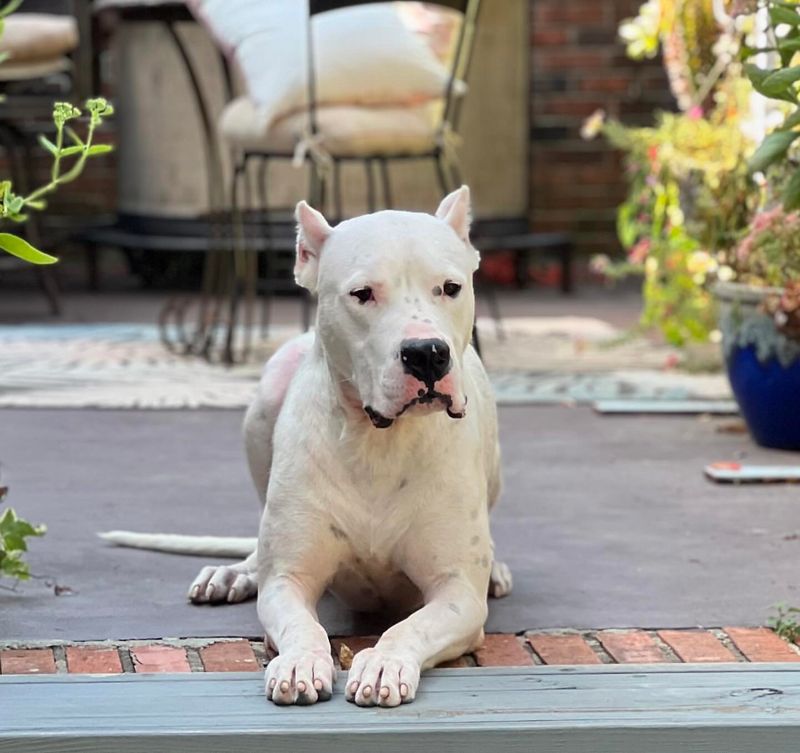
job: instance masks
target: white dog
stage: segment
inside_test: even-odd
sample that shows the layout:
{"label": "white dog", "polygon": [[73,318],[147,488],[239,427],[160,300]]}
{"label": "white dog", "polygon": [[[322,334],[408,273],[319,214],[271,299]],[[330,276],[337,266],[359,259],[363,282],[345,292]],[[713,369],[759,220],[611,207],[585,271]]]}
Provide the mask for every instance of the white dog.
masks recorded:
{"label": "white dog", "polygon": [[248,460],[263,509],[257,550],[239,564],[204,568],[188,592],[192,602],[240,601],[258,594],[258,613],[270,645],[279,652],[266,669],[266,695],[277,704],[309,704],[330,698],[335,675],[329,639],[316,614],[316,604],[327,588],[353,609],[412,613],[383,634],[375,647],[356,654],[345,687],[346,698],[362,706],[395,706],[414,699],[421,671],[480,646],[487,613],[486,595],[503,596],[511,590],[509,568],[494,560],[488,515],[500,491],[500,460],[495,406],[486,373],[469,341],[475,313],[472,277],[480,258],[469,242],[470,192],[464,186],[444,199],[435,215],[387,210],[343,222],[334,228],[304,201],[298,205],[296,281],[318,296],[317,330],[286,343],[267,363],[257,397],[247,412],[244,426]]}

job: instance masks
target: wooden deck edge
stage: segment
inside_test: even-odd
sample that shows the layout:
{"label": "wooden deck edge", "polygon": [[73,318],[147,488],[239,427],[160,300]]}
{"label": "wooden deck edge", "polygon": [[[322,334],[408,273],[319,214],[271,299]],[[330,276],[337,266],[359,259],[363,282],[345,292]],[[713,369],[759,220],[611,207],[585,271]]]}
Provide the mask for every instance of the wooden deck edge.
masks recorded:
{"label": "wooden deck edge", "polygon": [[185,753],[290,751],[297,753],[403,752],[482,753],[495,750],[546,753],[620,753],[642,751],[657,753],[702,750],[706,753],[749,753],[754,750],[795,753],[800,737],[800,665],[791,664],[651,665],[509,668],[436,670],[426,673],[417,702],[394,709],[360,709],[344,701],[342,672],[333,700],[311,707],[276,708],[263,698],[263,677],[250,673],[131,675],[0,676],[0,751],[19,753],[65,753],[111,751],[122,753]]}

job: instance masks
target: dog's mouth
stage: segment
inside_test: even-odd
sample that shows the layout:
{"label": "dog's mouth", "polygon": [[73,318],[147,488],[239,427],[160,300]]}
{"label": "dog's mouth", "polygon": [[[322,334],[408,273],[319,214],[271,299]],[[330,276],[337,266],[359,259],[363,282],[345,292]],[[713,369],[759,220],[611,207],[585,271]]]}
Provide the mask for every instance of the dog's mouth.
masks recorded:
{"label": "dog's mouth", "polygon": [[467,399],[465,396],[464,405],[464,410],[459,412],[452,409],[453,399],[451,396],[438,392],[433,389],[428,389],[413,399],[404,405],[398,413],[393,417],[387,417],[377,411],[370,406],[365,406],[364,410],[371,421],[374,427],[382,429],[391,427],[394,421],[411,408],[417,405],[428,405],[438,401],[442,402],[449,417],[455,419],[465,418]]}

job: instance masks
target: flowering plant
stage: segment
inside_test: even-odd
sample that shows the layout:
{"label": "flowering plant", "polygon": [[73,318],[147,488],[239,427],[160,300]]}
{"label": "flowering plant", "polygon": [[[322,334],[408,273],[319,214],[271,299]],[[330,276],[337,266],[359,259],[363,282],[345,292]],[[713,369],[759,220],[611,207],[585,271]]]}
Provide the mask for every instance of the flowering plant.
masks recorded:
{"label": "flowering plant", "polygon": [[614,146],[626,152],[626,168],[629,184],[628,198],[618,209],[617,230],[628,257],[617,264],[602,256],[593,259],[593,269],[615,279],[635,272],[644,275],[642,326],[659,328],[668,341],[679,346],[691,341],[706,341],[716,325],[715,309],[707,284],[713,276],[727,273],[719,270],[722,254],[734,244],[748,223],[757,198],[757,188],[746,167],[753,146],[740,127],[741,80],[730,81],[727,97],[718,96],[718,105],[706,115],[699,106],[683,114],[661,113],[654,128],[628,128],[615,121],[602,122],[596,117],[585,125],[585,136],[601,131]]}
{"label": "flowering plant", "polygon": [[736,247],[731,250],[721,269],[731,269],[727,279],[734,279],[738,282],[770,289],[762,307],[772,318],[779,331],[792,339],[800,340],[800,211],[788,211],[778,204],[772,208],[759,212],[753,219],[748,230]]}

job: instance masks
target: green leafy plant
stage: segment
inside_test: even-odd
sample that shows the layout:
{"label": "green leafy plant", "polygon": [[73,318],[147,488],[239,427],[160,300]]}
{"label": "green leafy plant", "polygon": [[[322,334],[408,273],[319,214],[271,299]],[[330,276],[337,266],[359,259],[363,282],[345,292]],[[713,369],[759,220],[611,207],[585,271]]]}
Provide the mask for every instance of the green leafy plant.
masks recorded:
{"label": "green leafy plant", "polygon": [[654,128],[629,128],[613,120],[594,126],[617,148],[625,152],[629,194],[618,210],[617,227],[619,238],[628,258],[616,264],[606,257],[595,258],[592,268],[613,279],[637,273],[644,276],[642,326],[659,329],[669,342],[676,345],[707,341],[716,326],[716,312],[707,284],[717,273],[722,252],[734,245],[753,212],[758,190],[747,170],[747,159],[754,147],[740,129],[740,103],[743,93],[735,94],[740,82],[732,82],[733,92],[707,115],[698,107],[687,113],[661,113]]}
{"label": "green leafy plant", "polygon": [[[44,525],[34,525],[18,517],[13,508],[6,508],[0,515],[0,577],[7,577],[19,580],[24,580],[30,577],[29,566],[22,558],[27,549],[26,538],[44,536],[46,529]],[[7,491],[4,487],[0,489],[0,501],[1,503]]]}
{"label": "green leafy plant", "polygon": [[781,124],[765,137],[752,157],[750,167],[753,172],[764,172],[776,165],[789,166],[791,175],[784,185],[781,198],[785,210],[800,209],[800,166],[794,154],[800,131],[800,66],[797,61],[800,50],[800,4],[796,2],[779,2],[775,0],[760,0],[757,6],[766,10],[767,26],[763,31],[767,44],[763,46],[743,49],[743,57],[750,62],[745,63],[745,71],[755,90],[763,96],[780,104],[785,115]]}
{"label": "green leafy plant", "polygon": [[800,640],[800,622],[797,617],[800,616],[800,608],[787,606],[786,604],[778,604],[774,606],[775,614],[769,618],[768,625],[773,628],[778,635],[788,641],[793,642]]}
{"label": "green leafy plant", "polygon": [[[55,143],[43,135],[39,135],[39,142],[53,157],[49,182],[26,195],[20,195],[16,193],[10,180],[0,181],[0,219],[20,223],[27,221],[29,210],[43,210],[46,206],[45,197],[53,192],[60,186],[75,180],[81,174],[88,159],[112,151],[112,145],[93,143],[95,130],[105,118],[113,114],[113,108],[104,98],[95,98],[85,102],[89,117],[85,137],[81,137],[68,123],[81,117],[82,111],[69,103],[55,103],[53,110],[53,122],[56,130]],[[0,248],[7,252],[33,264],[52,264],[58,259],[39,250],[22,238],[12,233],[2,232],[0,236]]]}
{"label": "green leafy plant", "polygon": [[[80,176],[89,158],[108,153],[114,149],[110,144],[93,144],[95,130],[102,124],[103,119],[113,115],[113,106],[103,98],[96,98],[86,101],[85,106],[88,113],[88,123],[85,136],[81,137],[68,123],[76,120],[84,114],[72,104],[60,102],[54,104],[52,116],[55,129],[55,143],[43,135],[39,135],[39,142],[53,157],[49,182],[26,195],[16,194],[11,180],[0,180],[0,221],[5,220],[17,223],[25,223],[30,210],[43,210],[46,206],[45,197],[62,185],[73,181]],[[51,264],[57,262],[57,258],[41,251],[14,233],[0,232],[0,249],[33,264]],[[12,0],[0,8],[0,38],[4,30],[5,18],[18,9],[23,0]],[[0,64],[9,58],[7,52],[0,55]]]}

